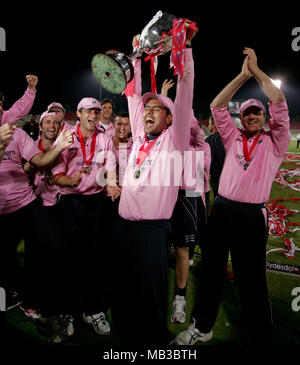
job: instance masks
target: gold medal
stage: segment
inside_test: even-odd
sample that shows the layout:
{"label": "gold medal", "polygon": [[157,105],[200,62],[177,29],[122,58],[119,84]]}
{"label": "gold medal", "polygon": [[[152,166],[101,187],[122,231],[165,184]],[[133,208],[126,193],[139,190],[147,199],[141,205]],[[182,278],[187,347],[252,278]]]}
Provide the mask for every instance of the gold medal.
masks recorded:
{"label": "gold medal", "polygon": [[244,170],[248,170],[247,169],[249,166],[249,162],[246,162],[244,165]]}
{"label": "gold medal", "polygon": [[84,172],[82,173],[89,174],[90,174],[90,168],[88,167],[84,167],[82,171]]}
{"label": "gold medal", "polygon": [[141,173],[139,169],[135,171],[134,176],[137,180],[139,178]]}
{"label": "gold medal", "polygon": [[53,185],[53,177],[51,177],[49,176],[48,178],[48,175],[45,179],[46,183],[49,185]]}

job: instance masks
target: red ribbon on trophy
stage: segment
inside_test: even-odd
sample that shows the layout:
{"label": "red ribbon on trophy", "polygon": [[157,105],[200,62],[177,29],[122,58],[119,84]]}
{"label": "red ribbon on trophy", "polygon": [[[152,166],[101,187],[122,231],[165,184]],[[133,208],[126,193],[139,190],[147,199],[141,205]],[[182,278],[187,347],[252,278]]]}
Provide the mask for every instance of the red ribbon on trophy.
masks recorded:
{"label": "red ribbon on trophy", "polygon": [[143,60],[146,62],[150,60],[151,81],[151,92],[156,93],[157,93],[156,79],[155,75],[156,73],[156,69],[155,64],[157,55],[159,55],[159,52],[151,54],[150,54]]}
{"label": "red ribbon on trophy", "polygon": [[127,84],[127,85],[123,93],[127,96],[125,97],[129,97],[129,96],[133,97],[134,93],[134,86],[135,80],[134,78],[128,83]]}
{"label": "red ribbon on trophy", "polygon": [[[123,93],[124,95],[125,93],[126,97],[130,97],[129,96],[133,97],[134,93],[134,91],[135,77],[133,76],[132,80],[128,83],[127,84],[127,85]],[[139,44],[139,41],[137,40],[134,46],[135,49]]]}
{"label": "red ribbon on trophy", "polygon": [[190,22],[186,19],[181,18],[177,18],[173,20],[172,38],[172,42],[171,61],[170,66],[172,65],[174,68],[174,75],[179,74],[182,78],[184,69],[184,50],[186,47],[186,40],[189,39],[198,28],[197,27],[196,22]]}

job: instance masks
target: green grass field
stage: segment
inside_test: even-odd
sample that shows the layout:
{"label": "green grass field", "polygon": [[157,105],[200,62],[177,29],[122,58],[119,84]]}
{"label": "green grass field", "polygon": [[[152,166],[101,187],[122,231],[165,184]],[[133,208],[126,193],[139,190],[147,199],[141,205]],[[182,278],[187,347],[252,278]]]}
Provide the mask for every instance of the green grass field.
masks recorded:
{"label": "green grass field", "polygon": [[[268,270],[269,291],[273,309],[275,343],[279,345],[300,345],[300,313],[292,305],[294,299],[300,309],[300,296],[298,302],[296,296],[292,294],[294,288],[300,287],[300,275],[294,275]],[[242,315],[237,292],[233,280],[226,279],[224,295],[219,313],[214,329],[214,338],[204,346],[214,345],[226,345],[239,344],[243,336]],[[46,344],[48,340],[38,333],[35,323],[25,317],[20,309],[16,308],[6,313],[9,324],[9,330],[12,341],[16,338],[34,345]],[[113,331],[109,336],[98,336],[78,318],[74,321],[75,333],[63,346],[87,345],[104,346],[113,346],[117,344],[117,338]],[[191,323],[191,314],[194,303],[194,295],[197,285],[195,273],[199,265],[199,258],[191,269],[188,286],[187,301],[187,322],[181,325],[168,323],[170,332],[173,338]],[[286,264],[300,266],[300,251],[295,251],[294,258],[286,258],[281,250],[268,254],[267,259],[284,265]],[[300,198],[300,193],[290,189],[285,188],[274,182],[271,193],[271,200],[282,198],[287,199]],[[169,312],[169,319],[171,314],[171,304],[173,299],[175,275],[174,269],[170,265]],[[270,236],[268,242],[268,249],[284,248],[282,238]],[[300,231],[285,234],[284,238],[292,238],[295,245],[300,247]],[[289,200],[281,202],[289,208],[300,211],[300,200],[296,201]],[[300,212],[288,218],[288,222],[300,222]],[[289,152],[296,152],[296,142],[292,141],[289,148]],[[113,327],[112,316],[108,312],[108,317]],[[296,168],[293,164],[285,166]],[[23,248],[21,244],[20,253]]]}

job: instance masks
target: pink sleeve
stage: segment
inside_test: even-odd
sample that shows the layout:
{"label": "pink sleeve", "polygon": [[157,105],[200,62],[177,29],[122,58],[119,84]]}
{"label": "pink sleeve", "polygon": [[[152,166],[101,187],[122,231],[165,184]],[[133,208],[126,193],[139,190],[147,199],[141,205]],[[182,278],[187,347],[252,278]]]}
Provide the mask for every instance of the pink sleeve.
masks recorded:
{"label": "pink sleeve", "polygon": [[192,52],[192,48],[185,48],[185,58],[184,73],[182,78],[178,77],[177,83],[176,98],[174,102],[175,112],[175,117],[172,124],[172,128],[170,128],[171,137],[175,145],[179,151],[188,151],[189,147],[190,137],[190,122],[192,115],[193,99],[194,77],[194,64]]}
{"label": "pink sleeve", "polygon": [[220,134],[225,150],[228,150],[232,140],[236,134],[238,130],[233,120],[230,115],[229,111],[227,110],[227,106],[223,108],[211,108],[211,109],[215,124]]}
{"label": "pink sleeve", "polygon": [[290,122],[289,113],[286,101],[282,102],[276,103],[269,102],[269,111],[271,118],[269,121],[270,134],[271,136],[274,148],[274,154],[279,157],[284,156],[288,148],[290,141],[290,133],[289,135]]}
{"label": "pink sleeve", "polygon": [[191,136],[190,140],[190,144],[194,147],[200,150],[203,150],[204,148],[204,132],[200,127],[196,118],[193,116],[191,120],[190,131]]}
{"label": "pink sleeve", "polygon": [[134,71],[134,92],[133,96],[127,96],[129,115],[133,140],[138,136],[143,129],[142,114],[143,116],[144,107],[142,101],[142,91],[141,68],[141,59],[137,59],[133,61]]}
{"label": "pink sleeve", "polygon": [[116,151],[113,143],[111,139],[109,139],[107,145],[106,149],[106,153],[105,166],[107,171],[116,171]]}
{"label": "pink sleeve", "polygon": [[15,133],[18,133],[21,137],[17,139],[18,143],[19,150],[22,158],[23,158],[27,161],[30,161],[33,157],[41,152],[38,147],[34,140],[24,131],[20,128],[17,128]]}
{"label": "pink sleeve", "polygon": [[22,97],[17,101],[16,101],[10,109],[6,111],[3,111],[2,124],[7,123],[12,123],[19,119],[20,119],[27,115],[30,111],[32,107],[35,98],[36,92],[29,89],[27,89]]}

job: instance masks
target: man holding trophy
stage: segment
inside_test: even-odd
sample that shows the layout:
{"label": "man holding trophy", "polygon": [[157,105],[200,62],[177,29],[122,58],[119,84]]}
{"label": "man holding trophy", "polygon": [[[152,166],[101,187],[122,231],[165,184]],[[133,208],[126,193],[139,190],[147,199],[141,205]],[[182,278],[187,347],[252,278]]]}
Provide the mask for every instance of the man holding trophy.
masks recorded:
{"label": "man holding trophy", "polygon": [[[178,194],[179,184],[174,183],[175,170],[180,168],[179,173],[181,177],[182,167],[176,166],[177,159],[169,170],[170,184],[152,183],[158,175],[165,177],[166,173],[160,166],[170,164],[169,155],[178,153],[180,162],[182,153],[188,149],[190,134],[189,122],[191,115],[193,100],[194,68],[191,43],[196,31],[188,32],[187,30],[191,22],[184,19],[174,19],[182,24],[182,48],[179,52],[184,55],[181,65],[182,71],[178,77],[176,99],[175,103],[166,96],[152,92],[142,95],[141,60],[136,58],[133,62],[134,75],[130,90],[127,95],[133,142],[133,146],[124,178],[119,208],[120,216],[116,223],[113,237],[115,257],[113,272],[112,295],[112,313],[115,327],[122,345],[138,345],[165,344],[169,343],[167,324],[168,274],[170,220]],[[142,31],[138,46],[134,37],[134,53],[138,53],[139,45],[145,42]],[[166,48],[162,45],[162,53]],[[155,23],[150,26],[155,28]],[[160,54],[156,51],[155,56]]]}

